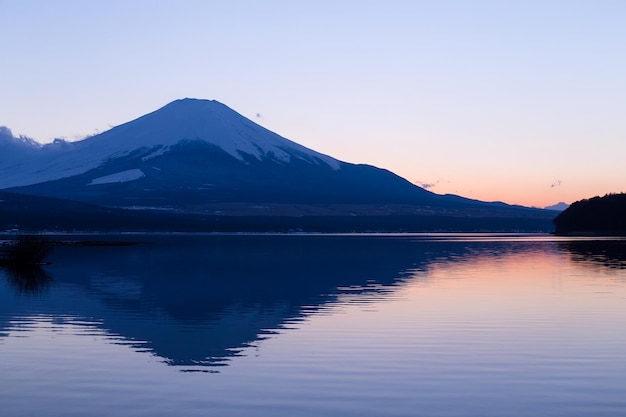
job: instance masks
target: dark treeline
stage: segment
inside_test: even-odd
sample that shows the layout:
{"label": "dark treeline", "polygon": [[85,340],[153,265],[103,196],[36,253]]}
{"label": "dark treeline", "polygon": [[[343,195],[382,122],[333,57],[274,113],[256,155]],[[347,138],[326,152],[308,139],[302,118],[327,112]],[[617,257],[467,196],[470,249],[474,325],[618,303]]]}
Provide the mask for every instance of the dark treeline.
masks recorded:
{"label": "dark treeline", "polygon": [[349,216],[233,216],[196,214],[142,210],[129,210],[110,208],[51,198],[0,192],[0,230],[41,231],[100,231],[107,232],[130,231],[173,232],[292,232],[296,231],[330,233],[371,232],[480,232],[549,232],[553,231],[552,212],[538,211],[530,215],[507,216],[486,214],[480,216],[458,215],[371,215]]}
{"label": "dark treeline", "polygon": [[[151,212],[137,213],[124,213],[112,212],[104,216],[96,218],[85,215],[75,216],[61,215],[44,218],[12,218],[20,230],[35,231],[91,231],[114,232],[120,231],[173,232],[250,232],[254,233],[273,232],[308,232],[331,233],[371,232],[547,232],[552,231],[551,219],[490,217],[476,218],[461,217],[392,215],[388,216],[306,216],[298,217],[276,216],[226,216],[204,215],[169,215]],[[2,226],[6,229],[13,224]]]}
{"label": "dark treeline", "polygon": [[554,220],[556,234],[563,235],[590,234],[626,235],[626,193],[620,193],[618,194],[608,194],[602,197],[596,197],[575,202],[567,209],[558,215]]}

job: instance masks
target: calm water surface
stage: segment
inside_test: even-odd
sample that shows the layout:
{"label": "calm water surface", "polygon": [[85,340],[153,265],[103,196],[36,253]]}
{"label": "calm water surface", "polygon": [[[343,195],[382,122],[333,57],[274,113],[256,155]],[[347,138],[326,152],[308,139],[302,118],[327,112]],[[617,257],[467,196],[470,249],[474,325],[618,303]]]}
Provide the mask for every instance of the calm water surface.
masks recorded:
{"label": "calm water surface", "polygon": [[448,235],[398,236],[241,236],[133,236],[144,243],[134,246],[57,246],[44,270],[20,273],[0,269],[0,416],[482,416],[626,416],[626,240],[570,240],[541,236]]}

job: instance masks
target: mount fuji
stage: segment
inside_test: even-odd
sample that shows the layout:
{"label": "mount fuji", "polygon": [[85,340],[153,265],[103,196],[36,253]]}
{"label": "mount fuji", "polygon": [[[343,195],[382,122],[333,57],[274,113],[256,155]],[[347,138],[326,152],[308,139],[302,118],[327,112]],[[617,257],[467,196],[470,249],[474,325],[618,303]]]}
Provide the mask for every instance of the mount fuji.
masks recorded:
{"label": "mount fuji", "polygon": [[415,215],[504,217],[545,217],[542,211],[496,203],[486,203],[451,195],[438,195],[417,186],[387,170],[365,165],[346,163],[298,144],[264,128],[217,101],[182,98],[153,112],[99,134],[77,142],[56,141],[44,146],[24,138],[13,138],[5,131],[0,131],[0,188],[13,193],[77,201],[100,207],[211,216],[352,216]]}

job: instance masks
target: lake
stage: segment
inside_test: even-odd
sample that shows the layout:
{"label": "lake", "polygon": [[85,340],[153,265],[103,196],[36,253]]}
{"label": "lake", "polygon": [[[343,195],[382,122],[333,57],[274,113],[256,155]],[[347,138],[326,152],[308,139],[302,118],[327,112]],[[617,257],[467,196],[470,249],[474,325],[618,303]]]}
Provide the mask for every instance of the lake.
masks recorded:
{"label": "lake", "polygon": [[5,416],[373,416],[626,416],[626,239],[567,239],[541,235],[251,235],[159,236],[141,235],[90,237],[95,240],[126,240],[140,243],[133,246],[56,246],[50,257],[51,264],[38,271],[18,272],[0,269],[0,415]]}

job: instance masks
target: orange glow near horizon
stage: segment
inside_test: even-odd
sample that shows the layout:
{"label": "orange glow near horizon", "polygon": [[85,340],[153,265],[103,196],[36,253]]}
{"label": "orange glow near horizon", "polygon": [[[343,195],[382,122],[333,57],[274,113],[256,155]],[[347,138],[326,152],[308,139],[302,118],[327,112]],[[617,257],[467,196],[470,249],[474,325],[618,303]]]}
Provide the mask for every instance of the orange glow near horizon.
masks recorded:
{"label": "orange glow near horizon", "polygon": [[[573,188],[562,185],[557,185],[540,189],[533,184],[518,183],[508,186],[501,184],[487,184],[488,187],[478,187],[470,186],[458,187],[448,184],[437,184],[427,189],[438,194],[455,194],[464,197],[489,202],[503,202],[509,204],[543,208],[562,202],[569,204],[581,200],[612,193],[624,192],[624,189],[609,185],[605,186]],[[562,189],[554,189],[558,187]]]}

